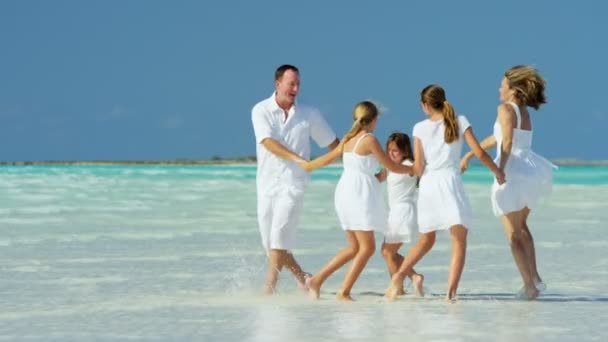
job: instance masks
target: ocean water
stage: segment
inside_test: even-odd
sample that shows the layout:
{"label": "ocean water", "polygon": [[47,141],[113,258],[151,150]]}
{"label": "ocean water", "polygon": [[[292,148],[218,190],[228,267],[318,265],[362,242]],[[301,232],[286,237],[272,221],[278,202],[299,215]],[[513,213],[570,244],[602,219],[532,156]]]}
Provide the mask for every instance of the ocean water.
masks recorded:
{"label": "ocean water", "polygon": [[[353,289],[354,304],[338,302],[333,298],[345,272],[340,270],[324,284],[319,302],[310,301],[297,288],[291,275],[282,272],[278,294],[270,298],[258,295],[265,271],[265,259],[256,224],[255,165],[221,166],[0,166],[0,340],[88,341],[93,340],[296,341],[336,340],[448,340],[452,341],[489,340],[606,340],[608,333],[608,167],[563,167],[555,173],[554,195],[531,213],[530,227],[535,237],[540,274],[549,287],[536,302],[519,301],[513,297],[522,285],[498,220],[492,215],[489,201],[490,173],[476,166],[465,174],[465,185],[476,215],[475,225],[470,229],[467,261],[459,289],[459,300],[452,305],[444,301],[450,250],[447,237],[440,237],[433,249],[416,268],[425,275],[426,298],[405,296],[390,304],[381,297],[389,280],[381,255],[375,254]],[[340,174],[339,165],[316,171],[308,189],[299,232],[298,247],[294,253],[304,268],[314,273],[346,243],[333,209],[333,190]]]}

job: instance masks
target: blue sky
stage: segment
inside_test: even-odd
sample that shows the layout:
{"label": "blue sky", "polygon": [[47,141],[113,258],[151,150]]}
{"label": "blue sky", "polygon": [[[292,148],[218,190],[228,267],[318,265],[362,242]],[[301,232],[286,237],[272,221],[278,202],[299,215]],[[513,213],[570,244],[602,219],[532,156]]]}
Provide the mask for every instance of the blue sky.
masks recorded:
{"label": "blue sky", "polygon": [[373,99],[386,109],[375,134],[383,141],[394,129],[410,133],[414,124],[425,118],[418,104],[419,91],[428,83],[440,83],[458,112],[467,115],[479,139],[491,132],[498,101],[498,88],[503,72],[514,64],[534,64],[548,80],[548,104],[533,114],[536,151],[550,158],[608,159],[605,136],[608,119],[606,88],[608,52],[608,2],[602,1],[385,1],[133,1],[58,1],[2,0],[0,4],[0,160],[145,159],[206,158],[216,155],[229,157],[251,155],[256,152],[250,118],[251,106],[272,93],[274,68],[286,62],[300,67],[302,82],[300,101],[318,106],[339,135],[350,128],[352,107],[362,99]]}

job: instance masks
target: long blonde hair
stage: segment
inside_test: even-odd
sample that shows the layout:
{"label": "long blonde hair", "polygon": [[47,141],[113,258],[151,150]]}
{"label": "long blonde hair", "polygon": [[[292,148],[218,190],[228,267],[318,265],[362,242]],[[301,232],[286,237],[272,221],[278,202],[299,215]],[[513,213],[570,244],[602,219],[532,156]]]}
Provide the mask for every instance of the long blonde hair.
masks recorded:
{"label": "long blonde hair", "polygon": [[379,111],[376,105],[370,101],[362,101],[356,105],[353,111],[353,125],[343,138],[343,142],[345,143],[355,136],[364,129],[376,119],[379,114]]}
{"label": "long blonde hair", "polygon": [[527,65],[518,65],[511,68],[505,72],[504,76],[507,80],[510,88],[514,90],[516,98],[520,103],[538,110],[542,104],[546,103],[546,98],[544,94],[546,83],[544,79],[534,67]]}
{"label": "long blonde hair", "polygon": [[451,143],[458,140],[459,136],[459,130],[458,123],[453,106],[447,101],[444,89],[438,85],[428,85],[421,91],[421,102],[429,105],[434,109],[443,113],[445,129],[444,136],[445,143]]}

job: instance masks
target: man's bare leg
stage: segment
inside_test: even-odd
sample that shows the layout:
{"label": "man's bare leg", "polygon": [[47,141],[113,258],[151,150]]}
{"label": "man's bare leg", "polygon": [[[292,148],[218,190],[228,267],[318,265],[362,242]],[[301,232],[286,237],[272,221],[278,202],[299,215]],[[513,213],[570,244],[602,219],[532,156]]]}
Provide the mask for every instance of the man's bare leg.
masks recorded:
{"label": "man's bare leg", "polygon": [[282,269],[283,265],[282,259],[285,259],[285,255],[286,251],[282,250],[271,249],[268,254],[268,267],[266,279],[263,290],[264,294],[269,295],[273,294],[275,292],[279,274]]}
{"label": "man's bare leg", "polygon": [[303,271],[301,267],[296,260],[294,256],[290,251],[286,251],[283,264],[294,276],[300,288],[304,289],[307,276],[309,276],[309,274]]}

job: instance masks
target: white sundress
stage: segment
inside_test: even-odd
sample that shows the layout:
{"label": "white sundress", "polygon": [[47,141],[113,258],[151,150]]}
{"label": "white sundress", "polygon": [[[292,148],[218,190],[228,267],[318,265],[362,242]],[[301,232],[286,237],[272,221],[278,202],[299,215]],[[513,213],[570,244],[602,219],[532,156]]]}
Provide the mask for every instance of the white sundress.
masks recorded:
{"label": "white sundress", "polygon": [[[388,174],[386,180],[389,204],[388,225],[388,230],[385,236],[385,243],[401,243],[410,242],[418,230],[416,210],[417,192],[418,194],[417,183],[417,177],[414,175],[395,173],[387,170]],[[412,162],[406,159],[402,164],[408,166],[412,166]]]}
{"label": "white sundress", "polygon": [[376,178],[375,174],[379,164],[375,157],[371,154],[367,155],[360,155],[355,152],[360,142],[369,133],[361,136],[357,141],[352,151],[343,153],[343,172],[337,185],[335,192],[335,209],[343,230],[358,231],[374,231],[382,233],[386,232],[387,226],[387,212],[380,183]]}
{"label": "white sundress", "polygon": [[425,159],[425,168],[419,184],[417,209],[419,232],[426,233],[437,231],[446,231],[454,225],[462,225],[470,230],[473,219],[473,212],[462,182],[459,165],[464,137],[464,133],[470,125],[466,117],[461,115],[458,119],[459,133],[458,140],[448,144],[444,139],[445,126],[443,121],[432,121],[428,119],[416,124],[414,128],[413,136],[421,141]]}
{"label": "white sundress", "polygon": [[[541,198],[551,195],[552,187],[552,171],[557,167],[546,159],[532,151],[532,143],[533,131],[521,130],[521,114],[518,106],[511,102],[505,102],[514,108],[517,119],[516,126],[513,130],[512,148],[504,171],[506,182],[500,186],[495,179],[491,189],[491,198],[493,211],[496,216],[501,216],[511,212],[518,211],[526,207],[531,208],[537,204]],[[496,140],[497,154],[495,162],[500,166],[502,135],[500,124],[497,120],[494,125],[493,134]]]}

